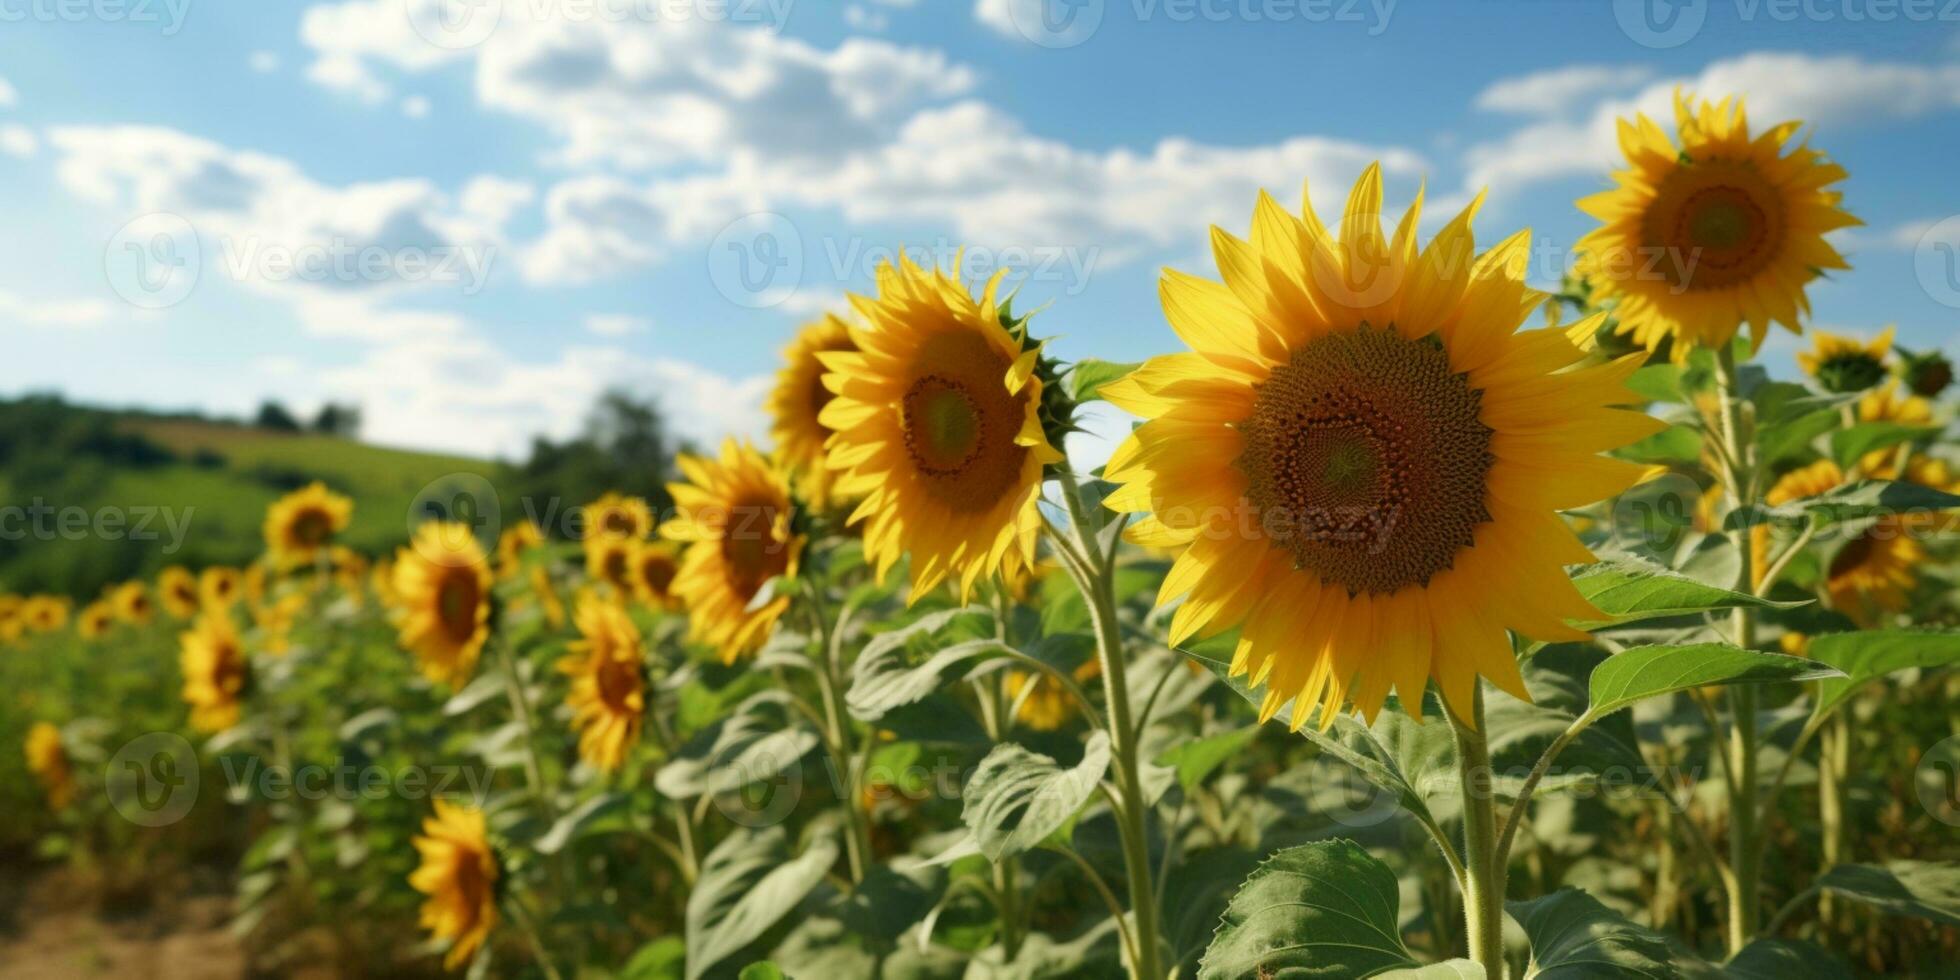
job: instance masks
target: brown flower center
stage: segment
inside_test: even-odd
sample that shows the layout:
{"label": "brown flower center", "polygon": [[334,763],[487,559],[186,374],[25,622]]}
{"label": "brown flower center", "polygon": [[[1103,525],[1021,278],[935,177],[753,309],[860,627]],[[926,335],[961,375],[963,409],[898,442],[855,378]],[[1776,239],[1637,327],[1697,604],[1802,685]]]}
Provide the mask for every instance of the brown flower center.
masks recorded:
{"label": "brown flower center", "polygon": [[445,632],[453,642],[460,644],[468,641],[476,632],[478,606],[483,599],[473,566],[457,566],[444,569],[436,597],[436,612]]}
{"label": "brown flower center", "polygon": [[326,542],[332,536],[332,517],[323,510],[316,508],[308,508],[299,512],[295,517],[292,524],[292,536],[301,545],[307,547],[316,547]]}
{"label": "brown flower center", "polygon": [[1490,429],[1480,419],[1481,393],[1451,369],[1447,351],[1433,338],[1410,340],[1393,331],[1364,327],[1355,332],[1325,335],[1305,345],[1259,386],[1251,417],[1239,425],[1245,445],[1237,464],[1248,478],[1247,494],[1264,532],[1301,567],[1354,593],[1393,594],[1451,567],[1458,552],[1473,542],[1475,527],[1491,519],[1485,505],[1486,482],[1493,460]]}
{"label": "brown flower center", "polygon": [[1711,159],[1679,168],[1662,182],[1643,225],[1643,247],[1655,250],[1652,268],[1674,286],[1690,291],[1723,289],[1747,280],[1765,268],[1777,255],[1786,233],[1782,200],[1773,187],[1752,166]]}
{"label": "brown flower center", "polygon": [[1015,484],[1026,458],[1027,448],[1014,443],[1026,411],[1027,393],[1009,394],[1004,383],[1011,361],[975,332],[961,330],[936,333],[925,342],[918,357],[923,368],[904,392],[901,409],[905,448],[922,483],[936,499],[958,513],[982,512],[996,506]]}
{"label": "brown flower center", "polygon": [[777,506],[771,501],[751,500],[737,503],[728,510],[720,544],[726,580],[731,590],[745,600],[754,596],[768,580],[787,571],[790,555],[789,544],[776,534]]}

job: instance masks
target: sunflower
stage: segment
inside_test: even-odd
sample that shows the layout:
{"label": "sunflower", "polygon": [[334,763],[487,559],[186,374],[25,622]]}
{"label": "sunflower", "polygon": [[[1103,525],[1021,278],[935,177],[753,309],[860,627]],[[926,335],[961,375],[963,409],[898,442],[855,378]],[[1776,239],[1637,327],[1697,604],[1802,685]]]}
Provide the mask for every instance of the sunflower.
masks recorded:
{"label": "sunflower", "polygon": [[1862,391],[1874,387],[1887,377],[1886,360],[1891,348],[1896,327],[1888,326],[1878,337],[1870,341],[1814,330],[1814,350],[1797,352],[1796,358],[1803,371],[1815,379],[1828,391],[1839,393]]}
{"label": "sunflower", "polygon": [[19,621],[28,629],[38,632],[52,632],[66,625],[71,605],[66,597],[42,594],[31,596],[22,603],[18,612]]}
{"label": "sunflower", "polygon": [[1615,174],[1617,188],[1579,200],[1577,206],[1603,223],[1580,240],[1577,273],[1589,285],[1593,299],[1610,302],[1621,332],[1652,351],[1671,339],[1676,360],[1684,359],[1690,347],[1721,348],[1746,321],[1759,348],[1772,321],[1801,333],[1800,317],[1810,311],[1804,287],[1824,270],[1849,268],[1824,234],[1860,222],[1840,208],[1840,193],[1824,189],[1846,177],[1845,170],[1806,145],[1783,151],[1802,123],[1782,122],[1752,138],[1740,99],[1711,103],[1676,94],[1678,145],[1644,114],[1619,124],[1619,143],[1630,167]]}
{"label": "sunflower", "polygon": [[1900,359],[1899,375],[1913,393],[1928,399],[1936,397],[1950,385],[1955,377],[1952,362],[1940,350],[1934,350],[1918,353],[1899,349]]}
{"label": "sunflower", "polygon": [[369,574],[370,564],[366,557],[350,548],[335,545],[329,554],[333,581],[358,606],[364,599],[364,588]]}
{"label": "sunflower", "polygon": [[96,639],[105,634],[114,622],[115,614],[107,600],[99,600],[85,606],[77,616],[76,627],[78,635],[84,639]]}
{"label": "sunflower", "polygon": [[154,605],[147,590],[141,582],[131,581],[115,587],[109,594],[108,601],[117,618],[133,625],[147,625],[154,616]]}
{"label": "sunflower", "polygon": [[504,530],[499,537],[497,548],[497,560],[496,577],[501,580],[513,578],[521,569],[524,556],[531,549],[545,544],[543,535],[536,522],[526,519]]}
{"label": "sunflower", "polygon": [[369,576],[369,587],[374,593],[383,609],[392,610],[398,603],[398,597],[395,592],[394,585],[395,560],[391,557],[383,556],[375,562]]}
{"label": "sunflower", "polygon": [[645,538],[652,529],[654,521],[650,507],[643,498],[609,492],[584,507],[585,537],[589,539],[611,537],[635,540]]}
{"label": "sunflower", "polygon": [[794,576],[805,539],[792,530],[793,508],[786,476],[753,446],[730,439],[723,442],[718,459],[681,454],[676,463],[690,482],[669,484],[678,513],[660,529],[661,536],[686,547],[672,587],[690,613],[690,639],[714,646],[725,664],[759,648],[791,601],[786,593],[758,600],[763,586],[777,576]]}
{"label": "sunflower", "polygon": [[614,598],[622,601],[633,592],[633,559],[638,539],[606,535],[586,538],[583,543],[588,577],[595,582],[605,583]]}
{"label": "sunflower", "polygon": [[789,470],[798,488],[811,507],[821,510],[828,507],[835,476],[825,464],[825,444],[834,431],[820,421],[821,412],[834,397],[823,381],[825,367],[819,355],[826,352],[856,352],[847,322],[833,314],[829,314],[804,326],[784,352],[785,365],[779,372],[767,405],[773,420],[771,431],[779,461]]}
{"label": "sunflower", "polygon": [[[1055,731],[1062,727],[1077,711],[1078,707],[1072,695],[1058,682],[1046,673],[1011,671],[1005,676],[1006,692],[1016,705],[1015,717],[1019,722],[1036,731]],[[1091,658],[1075,669],[1072,676],[1079,685],[1101,677],[1100,660]]]}
{"label": "sunflower", "polygon": [[499,864],[489,843],[485,818],[480,810],[437,799],[434,803],[435,815],[424,820],[423,835],[412,840],[422,862],[409,878],[410,886],[428,897],[421,909],[420,924],[437,939],[451,942],[443,965],[452,971],[468,963],[488,937],[498,920],[496,901]]}
{"label": "sunflower", "polygon": [[[1862,423],[1885,422],[1905,426],[1927,426],[1935,420],[1930,402],[1909,392],[1901,392],[1896,379],[1870,391],[1859,399],[1857,409],[1858,420]],[[1896,479],[1900,473],[1901,462],[1909,452],[1904,446],[1873,451],[1862,456],[1858,465],[1860,470],[1874,479]]]}
{"label": "sunflower", "polygon": [[639,630],[620,606],[588,595],[578,602],[575,620],[581,638],[570,645],[571,653],[559,661],[558,669],[572,679],[566,703],[572,714],[572,725],[579,733],[579,755],[589,765],[608,773],[619,770],[629,750],[639,739],[645,706],[645,680],[642,673],[644,654]]}
{"label": "sunflower", "polygon": [[165,612],[174,619],[187,619],[197,614],[200,604],[200,597],[196,578],[183,566],[166,567],[160,574],[156,584],[157,595]]}
{"label": "sunflower", "polygon": [[414,653],[423,674],[431,681],[459,688],[471,675],[488,636],[492,581],[487,558],[468,526],[452,522],[429,522],[417,529],[409,546],[399,550],[394,569],[395,619],[402,644]]}
{"label": "sunflower", "polygon": [[349,499],[328,490],[324,483],[316,482],[281,498],[268,509],[263,526],[263,532],[268,552],[276,565],[289,568],[311,563],[331,541],[334,535],[345,529],[350,520],[353,506]]}
{"label": "sunflower", "polygon": [[[1905,611],[1918,581],[1918,569],[1931,559],[1919,538],[1942,520],[1939,516],[1909,513],[1883,516],[1839,547],[1825,572],[1824,590],[1832,605],[1862,627],[1873,628],[1888,614]],[[1764,498],[1770,506],[1783,506],[1826,493],[1848,483],[1847,475],[1831,460],[1823,460],[1783,475]],[[1905,478],[1941,490],[1954,490],[1954,480],[1942,461],[1917,458],[1908,465]],[[1767,524],[1751,528],[1752,567],[1758,587],[1771,557],[1771,533]]]}
{"label": "sunflower", "polygon": [[308,605],[307,595],[302,591],[288,591],[271,601],[253,606],[252,611],[253,620],[261,635],[261,647],[267,654],[282,655],[290,651],[291,643],[291,631]]}
{"label": "sunflower", "polygon": [[902,255],[899,264],[879,266],[877,299],[851,298],[870,326],[849,328],[858,351],[818,354],[830,371],[824,383],[836,396],[820,413],[820,422],[835,432],[828,442],[827,465],[840,473],[833,492],[863,499],[848,522],[866,521],[865,552],[881,579],[906,551],[912,552],[912,601],[953,575],[964,598],[978,579],[998,573],[1011,550],[1022,564],[1031,564],[1042,519],[1038,506],[1044,465],[1063,459],[1044,433],[1039,414],[1043,383],[1035,373],[1039,352],[1003,326],[996,296],[1001,276],[991,279],[977,302],[956,279],[918,266]]}
{"label": "sunflower", "polygon": [[1419,195],[1389,239],[1381,235],[1379,168],[1371,165],[1354,187],[1336,238],[1307,206],[1298,218],[1260,194],[1250,243],[1213,229],[1223,285],[1168,271],[1160,288],[1167,319],[1194,351],[1155,358],[1100,392],[1112,403],[1147,420],[1117,449],[1104,472],[1117,486],[1105,505],[1140,515],[1132,540],[1181,550],[1159,593],[1160,604],[1183,597],[1169,628],[1173,644],[1243,625],[1230,671],[1266,688],[1263,719],[1297,698],[1292,721],[1300,726],[1317,704],[1325,727],[1346,699],[1372,719],[1394,687],[1414,712],[1431,677],[1456,715],[1466,717],[1479,674],[1519,698],[1528,698],[1506,629],[1545,640],[1586,638],[1566,621],[1599,618],[1567,578],[1563,566],[1595,560],[1557,513],[1621,492],[1639,479],[1642,468],[1598,455],[1661,429],[1653,417],[1609,406],[1639,402],[1624,384],[1642,356],[1584,366],[1574,339],[1592,336],[1598,316],[1569,328],[1515,332],[1543,298],[1521,282],[1530,236],[1520,232],[1472,262],[1474,201],[1418,253]]}
{"label": "sunflower", "polygon": [[59,729],[50,722],[36,722],[29,730],[24,745],[27,768],[41,783],[51,809],[58,810],[65,809],[73,799],[75,788],[72,772]]}
{"label": "sunflower", "polygon": [[671,589],[678,567],[674,546],[666,542],[647,541],[635,543],[631,556],[631,583],[633,593],[643,602],[651,607],[670,610],[678,606],[678,598]]}
{"label": "sunflower", "polygon": [[184,679],[182,696],[191,709],[191,723],[194,728],[207,732],[223,731],[236,724],[240,715],[240,702],[249,676],[249,666],[243,646],[229,615],[221,609],[212,609],[198,616],[191,629],[181,634],[179,663]]}
{"label": "sunflower", "polygon": [[240,573],[237,569],[220,566],[212,566],[204,569],[199,575],[199,591],[202,604],[214,608],[228,608],[238,599],[242,586]]}

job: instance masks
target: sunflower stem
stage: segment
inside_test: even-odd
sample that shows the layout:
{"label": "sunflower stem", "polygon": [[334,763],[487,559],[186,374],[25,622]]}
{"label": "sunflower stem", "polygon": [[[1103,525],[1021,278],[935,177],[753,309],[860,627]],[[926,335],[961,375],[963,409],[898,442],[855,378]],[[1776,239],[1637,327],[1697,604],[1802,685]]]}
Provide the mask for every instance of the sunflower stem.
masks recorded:
{"label": "sunflower stem", "polygon": [[838,675],[841,665],[840,628],[849,612],[848,605],[837,623],[833,624],[823,603],[819,586],[805,582],[804,589],[818,633],[819,643],[815,666],[824,710],[825,741],[842,785],[847,823],[847,855],[853,884],[862,883],[872,854],[866,815],[861,805],[861,791],[850,738],[851,731],[842,701],[842,686]]}
{"label": "sunflower stem", "polygon": [[[1758,774],[1758,695],[1753,685],[1739,685],[1729,689],[1731,731],[1727,746],[1733,793],[1730,809],[1730,861],[1734,879],[1728,898],[1727,946],[1730,957],[1737,954],[1756,936],[1760,921],[1761,850],[1757,838],[1761,831],[1757,810]],[[1733,345],[1724,345],[1718,353],[1717,383],[1721,406],[1720,437],[1730,459],[1725,481],[1736,507],[1757,505],[1753,456],[1750,452],[1739,392],[1739,375]],[[1738,591],[1753,594],[1757,585],[1750,529],[1741,527],[1732,534],[1740,565]],[[1739,647],[1752,650],[1755,639],[1754,609],[1738,605],[1732,612],[1732,642]]]}
{"label": "sunflower stem", "polygon": [[1134,927],[1133,973],[1144,980],[1159,980],[1166,975],[1160,964],[1156,902],[1148,851],[1147,822],[1149,811],[1140,777],[1138,731],[1133,722],[1126,679],[1124,655],[1108,555],[1102,555],[1096,539],[1096,524],[1087,512],[1076,476],[1065,463],[1057,467],[1064,504],[1070,519],[1075,561],[1065,561],[1090,610],[1102,673],[1120,805],[1116,806]]}
{"label": "sunflower stem", "polygon": [[1506,866],[1499,853],[1499,841],[1481,681],[1474,690],[1468,721],[1449,713],[1458,752],[1460,785],[1463,796],[1465,846],[1463,860],[1465,868],[1464,909],[1469,958],[1484,966],[1488,980],[1504,980],[1506,969],[1503,935]]}

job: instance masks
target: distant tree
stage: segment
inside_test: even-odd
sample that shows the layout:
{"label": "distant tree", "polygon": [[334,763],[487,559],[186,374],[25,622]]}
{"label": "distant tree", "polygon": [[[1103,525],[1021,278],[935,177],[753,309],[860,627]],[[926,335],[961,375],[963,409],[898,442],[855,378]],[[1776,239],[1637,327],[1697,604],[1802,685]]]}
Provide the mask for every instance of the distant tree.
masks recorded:
{"label": "distant tree", "polygon": [[281,404],[274,400],[267,400],[262,403],[257,412],[254,423],[257,427],[272,430],[294,432],[300,431],[301,427],[297,419]]}
{"label": "distant tree", "polygon": [[311,426],[314,431],[351,439],[358,437],[362,420],[361,409],[355,405],[344,405],[328,402],[321,407]]}
{"label": "distant tree", "polygon": [[564,528],[555,517],[611,491],[641,496],[661,515],[671,510],[672,501],[665,487],[672,474],[672,442],[657,406],[619,388],[602,393],[587,417],[580,435],[561,442],[540,436],[533,440],[528,460],[506,468],[498,481],[507,501],[520,500],[529,514],[543,521],[551,514],[555,530]]}

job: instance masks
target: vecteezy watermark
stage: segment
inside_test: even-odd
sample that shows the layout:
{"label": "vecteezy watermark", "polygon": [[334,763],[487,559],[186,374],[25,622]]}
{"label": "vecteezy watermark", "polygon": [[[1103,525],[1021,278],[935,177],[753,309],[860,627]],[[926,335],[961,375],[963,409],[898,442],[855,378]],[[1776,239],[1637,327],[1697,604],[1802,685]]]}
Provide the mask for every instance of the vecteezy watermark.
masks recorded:
{"label": "vecteezy watermark", "polygon": [[494,768],[458,765],[410,766],[397,769],[339,759],[330,764],[308,764],[292,767],[265,764],[256,757],[226,755],[218,759],[230,799],[280,801],[296,799],[312,802],[331,800],[346,802],[383,800],[463,799],[480,808],[486,799],[495,774]]}
{"label": "vecteezy watermark", "polygon": [[[1129,13],[1139,23],[1161,20],[1178,24],[1217,23],[1340,25],[1362,25],[1369,36],[1379,36],[1389,25],[1397,0],[1128,0]],[[1089,40],[1103,24],[1108,12],[1106,0],[988,0],[981,17],[999,25],[1003,14],[1007,26],[1032,43],[1052,49],[1072,48]]]}
{"label": "vecteezy watermark", "polygon": [[412,501],[407,517],[407,528],[421,558],[436,564],[459,564],[469,552],[463,540],[429,540],[414,533],[427,521],[442,521],[445,527],[461,529],[459,533],[473,539],[485,553],[494,552],[502,529],[500,497],[485,476],[473,473],[455,473],[440,477],[426,485]]}
{"label": "vecteezy watermark", "polygon": [[105,275],[112,289],[128,303],[144,309],[168,308],[188,297],[198,282],[202,268],[202,251],[198,234],[186,219],[174,214],[159,212],[140,216],[123,225],[109,240],[104,255]]}
{"label": "vecteezy watermark", "polygon": [[1944,739],[1922,755],[1914,774],[1916,795],[1928,813],[1936,819],[1951,826],[1960,827],[1960,734]]}
{"label": "vecteezy watermark", "polygon": [[174,823],[187,815],[198,797],[201,773],[195,750],[186,739],[173,733],[153,732],[138,737],[125,744],[110,758],[104,773],[104,783],[108,797],[118,813],[132,823],[146,827],[159,827]]}
{"label": "vecteezy watermark", "polygon": [[1960,308],[1960,214],[1936,222],[1921,235],[1914,249],[1914,273],[1923,291],[1935,301],[1951,308]]}
{"label": "vecteezy watermark", "polygon": [[0,23],[20,23],[29,21],[47,23],[114,22],[157,26],[162,37],[172,37],[181,30],[186,20],[191,0],[0,0]]}
{"label": "vecteezy watermark", "polygon": [[707,258],[709,277],[723,297],[738,305],[757,309],[777,306],[794,295],[803,278],[804,250],[800,229],[786,217],[772,212],[758,212],[740,216],[722,229],[710,243]]}
{"label": "vecteezy watermark", "polygon": [[410,0],[403,7],[413,30],[428,43],[447,50],[462,50],[485,43],[504,22],[627,24],[631,23],[680,24],[695,22],[715,24],[750,24],[775,33],[786,25],[794,0]]}
{"label": "vecteezy watermark", "polygon": [[220,239],[224,269],[233,280],[289,281],[350,284],[381,283],[460,285],[462,295],[473,296],[483,288],[497,251],[494,245],[387,246],[359,243],[336,237],[316,242],[267,242],[258,236],[226,237]]}
{"label": "vecteezy watermark", "polygon": [[[1730,0],[1737,22],[1748,24],[1766,20],[1775,23],[1948,23],[1960,21],[1960,0]],[[1711,0],[1613,0],[1614,16],[1626,37],[1645,47],[1660,49],[1678,47],[1697,36],[1706,22]]]}
{"label": "vecteezy watermark", "polygon": [[162,540],[167,542],[161,550],[161,554],[174,554],[183,544],[195,512],[195,506],[180,508],[150,505],[89,508],[51,504],[41,497],[34,497],[28,504],[0,506],[0,540],[41,542],[97,540],[150,542]]}

